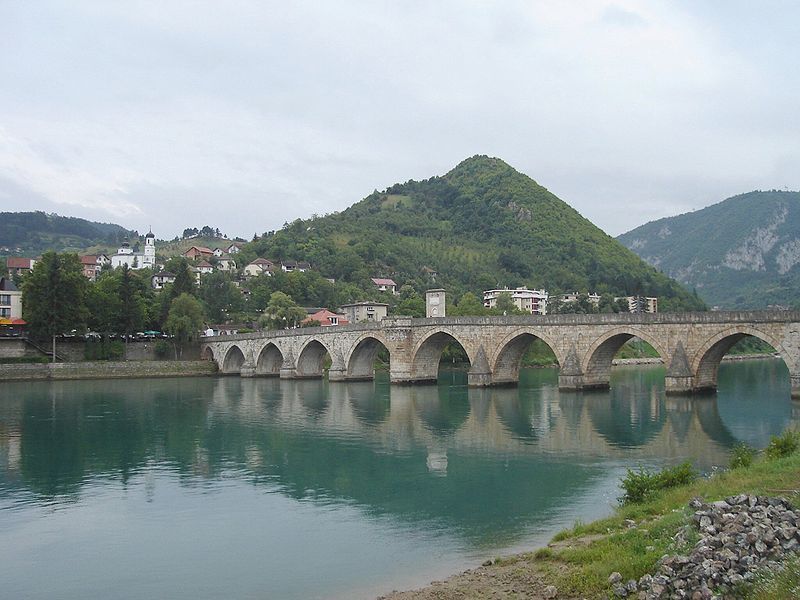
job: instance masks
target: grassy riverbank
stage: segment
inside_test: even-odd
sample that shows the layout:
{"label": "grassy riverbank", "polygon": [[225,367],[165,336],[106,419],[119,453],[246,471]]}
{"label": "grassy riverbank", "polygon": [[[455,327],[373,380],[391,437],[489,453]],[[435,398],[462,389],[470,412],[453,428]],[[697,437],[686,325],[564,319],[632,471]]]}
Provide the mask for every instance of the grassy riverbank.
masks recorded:
{"label": "grassy riverbank", "polygon": [[[692,512],[688,507],[689,500],[698,496],[710,502],[741,493],[785,497],[796,506],[800,505],[800,452],[795,451],[787,457],[778,458],[757,457],[752,465],[717,473],[713,476],[659,492],[643,503],[620,506],[610,517],[587,524],[579,524],[556,535],[548,546],[532,552],[497,559],[477,569],[471,570],[420,590],[392,595],[392,599],[409,598],[425,599],[462,598],[537,598],[545,596],[550,585],[557,589],[557,598],[590,598],[613,597],[608,579],[611,572],[620,572],[623,582],[655,571],[657,563],[663,555],[685,552],[693,543],[691,535],[683,542],[676,542],[676,535],[689,523]],[[779,575],[767,573],[761,583],[754,588],[741,590],[741,597],[763,600],[792,597],[800,582],[800,561],[792,560],[788,569]]]}

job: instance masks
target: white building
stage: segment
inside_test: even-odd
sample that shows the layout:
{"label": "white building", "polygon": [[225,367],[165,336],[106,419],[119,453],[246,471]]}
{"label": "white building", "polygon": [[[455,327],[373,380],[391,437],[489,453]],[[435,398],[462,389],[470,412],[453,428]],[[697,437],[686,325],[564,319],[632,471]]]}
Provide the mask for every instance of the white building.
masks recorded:
{"label": "white building", "polygon": [[627,301],[629,312],[634,313],[658,313],[658,297],[627,296],[629,297],[619,297],[615,298],[615,301],[623,300]]}
{"label": "white building", "polygon": [[[568,303],[577,302],[581,294],[577,292],[572,292],[570,293],[566,293],[561,296],[561,303]],[[600,295],[596,293],[588,293],[586,295],[589,301],[593,306],[597,307],[600,302]]]}
{"label": "white building", "polygon": [[358,303],[342,305],[341,310],[345,315],[349,323],[356,323],[364,321],[380,321],[388,315],[388,304],[377,302],[360,302]]}
{"label": "white building", "polygon": [[14,284],[10,279],[0,277],[0,319],[10,320],[22,318],[22,293]]}
{"label": "white building", "polygon": [[149,268],[153,269],[155,266],[155,235],[150,231],[145,237],[145,245],[144,252],[135,253],[126,239],[116,253],[110,257],[111,265],[114,268],[120,267],[126,265],[131,269],[140,269]]}
{"label": "white building", "polygon": [[484,307],[489,308],[495,308],[500,295],[505,294],[509,295],[512,301],[517,308],[523,312],[532,314],[545,315],[547,307],[548,294],[544,289],[540,290],[530,290],[525,287],[520,287],[513,289],[506,288],[500,289],[487,290],[483,292]]}

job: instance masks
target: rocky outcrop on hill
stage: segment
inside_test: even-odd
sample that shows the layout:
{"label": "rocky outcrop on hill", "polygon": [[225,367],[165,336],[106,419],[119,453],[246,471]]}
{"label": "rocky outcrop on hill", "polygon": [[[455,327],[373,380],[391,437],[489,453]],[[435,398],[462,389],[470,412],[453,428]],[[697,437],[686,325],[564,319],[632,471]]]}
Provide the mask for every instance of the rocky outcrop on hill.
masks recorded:
{"label": "rocky outcrop on hill", "polygon": [[699,499],[694,499],[688,504],[694,511],[692,523],[679,532],[676,541],[683,544],[696,531],[701,535],[688,555],[666,555],[660,561],[655,575],[646,575],[638,580],[623,582],[619,573],[612,573],[608,580],[616,596],[644,599],[689,598],[693,600],[731,598],[737,586],[752,579],[758,570],[779,563],[786,554],[800,550],[800,511],[796,511],[785,499],[742,494],[709,504]]}

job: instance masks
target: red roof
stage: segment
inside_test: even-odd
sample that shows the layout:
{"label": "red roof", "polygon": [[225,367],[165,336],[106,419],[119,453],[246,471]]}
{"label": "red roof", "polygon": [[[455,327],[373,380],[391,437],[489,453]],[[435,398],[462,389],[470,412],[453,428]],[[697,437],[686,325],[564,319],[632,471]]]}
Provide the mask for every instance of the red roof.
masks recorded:
{"label": "red roof", "polygon": [[197,267],[213,268],[213,265],[212,265],[208,262],[204,260],[203,260],[197,264]]}
{"label": "red roof", "polygon": [[27,325],[26,321],[20,318],[16,318],[11,320],[11,324],[14,325]]}
{"label": "red roof", "polygon": [[373,283],[380,286],[382,285],[389,286],[396,286],[396,284],[392,279],[382,278],[372,278]]}
{"label": "red roof", "polygon": [[263,265],[270,265],[274,266],[274,263],[264,258],[257,258],[250,263],[250,264]]}
{"label": "red roof", "polygon": [[85,265],[91,265],[96,266],[97,262],[97,257],[94,255],[88,255],[84,256],[81,256],[80,259],[81,263]]}
{"label": "red roof", "polygon": [[302,322],[309,323],[312,321],[317,321],[322,326],[332,326],[331,317],[335,317],[337,320],[336,325],[345,325],[349,323],[344,315],[337,314],[327,309],[323,309],[311,315]]}
{"label": "red roof", "polygon": [[8,269],[15,268],[30,269],[32,258],[12,257],[8,257],[6,263]]}

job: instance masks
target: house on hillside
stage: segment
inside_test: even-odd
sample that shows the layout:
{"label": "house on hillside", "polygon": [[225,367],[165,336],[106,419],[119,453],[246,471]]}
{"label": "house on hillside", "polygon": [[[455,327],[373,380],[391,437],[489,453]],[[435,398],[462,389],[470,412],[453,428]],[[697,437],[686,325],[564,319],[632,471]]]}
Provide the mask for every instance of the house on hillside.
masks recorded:
{"label": "house on hillside", "polygon": [[275,269],[275,264],[267,259],[263,258],[258,258],[247,265],[243,269],[245,277],[255,277],[264,274],[270,277]]}
{"label": "house on hillside", "polygon": [[234,242],[228,246],[226,250],[227,254],[235,254],[239,252],[244,245],[244,242]]}
{"label": "house on hillside", "polygon": [[[577,302],[581,294],[577,292],[573,292],[569,293],[566,293],[561,296],[561,302],[565,304]],[[595,307],[599,306],[600,300],[600,295],[596,293],[589,293],[585,295],[588,297],[588,301]]]}
{"label": "house on hillside", "polygon": [[380,321],[388,315],[388,304],[384,303],[367,301],[357,303],[342,305],[341,310],[345,315],[349,323],[356,323],[364,321]]}
{"label": "house on hillside", "polygon": [[488,290],[484,291],[483,296],[485,308],[495,308],[499,297],[503,294],[509,295],[511,300],[517,308],[523,312],[540,315],[545,315],[547,310],[548,293],[544,289],[540,290],[530,290],[523,286],[513,289],[508,288]]}
{"label": "house on hillside", "polygon": [[36,263],[36,259],[19,257],[8,257],[6,261],[7,262],[8,276],[10,278],[17,274],[23,275],[31,270]]}
{"label": "house on hillside", "polygon": [[235,261],[230,256],[224,255],[219,257],[216,263],[216,269],[227,272],[236,270],[237,266]]}
{"label": "house on hillside", "polygon": [[210,259],[213,255],[213,251],[206,247],[192,246],[181,255],[190,260],[205,259]]}
{"label": "house on hillside", "polygon": [[392,279],[384,278],[372,278],[371,281],[377,286],[379,291],[388,292],[397,295],[397,285]]}
{"label": "house on hillside", "polygon": [[91,281],[95,281],[100,271],[101,267],[98,263],[98,257],[95,255],[86,255],[79,257],[82,267],[82,271],[85,277]]}
{"label": "house on hillside", "polygon": [[14,320],[21,320],[22,316],[22,293],[9,278],[0,277],[0,320],[5,320],[4,325],[12,325]]}
{"label": "house on hillside", "polygon": [[215,247],[212,252],[213,256],[218,257],[218,258],[224,255],[225,251],[221,248],[217,247]]}
{"label": "house on hillside", "polygon": [[308,262],[302,261],[296,261],[288,260],[281,262],[281,269],[285,272],[290,272],[297,271],[304,272],[312,267]]}
{"label": "house on hillside", "polygon": [[199,263],[191,267],[190,268],[195,276],[197,286],[200,285],[202,277],[211,273],[213,273],[214,269],[213,265],[208,262],[202,259]]}
{"label": "house on hillside", "polygon": [[320,326],[324,327],[341,325],[345,325],[349,323],[345,315],[335,313],[327,309],[322,309],[311,315],[302,322],[303,324],[308,325],[312,324],[313,322],[317,322]]}
{"label": "house on hillside", "polygon": [[152,289],[159,290],[163,289],[166,284],[174,284],[177,275],[167,271],[162,271],[152,276],[151,281]]}

